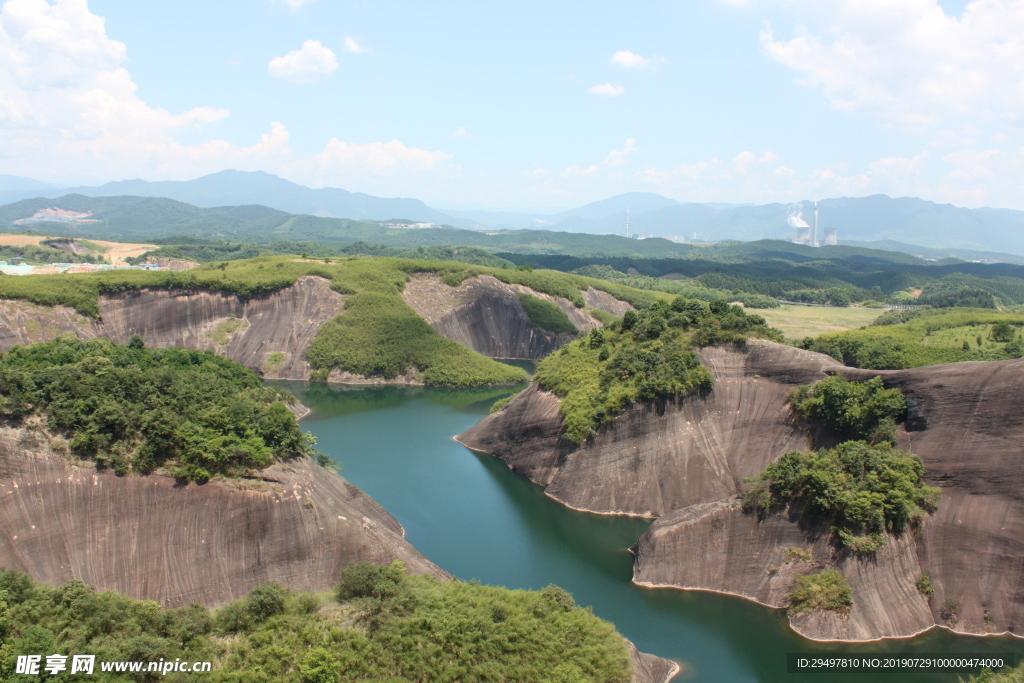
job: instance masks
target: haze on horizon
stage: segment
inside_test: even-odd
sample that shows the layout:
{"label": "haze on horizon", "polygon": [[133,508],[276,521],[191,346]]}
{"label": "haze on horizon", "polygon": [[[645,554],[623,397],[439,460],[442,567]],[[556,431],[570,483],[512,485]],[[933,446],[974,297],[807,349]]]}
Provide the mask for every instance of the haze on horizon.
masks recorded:
{"label": "haze on horizon", "polygon": [[631,191],[655,192],[681,202],[763,203],[882,193],[971,207],[1024,208],[1019,189],[1024,183],[1024,0],[904,0],[816,3],[806,0],[660,0],[642,5],[528,2],[493,7],[461,2],[430,3],[305,0],[240,0],[230,3],[129,3],[122,0],[6,0],[0,10],[0,172],[68,186],[127,179],[184,180],[226,169],[262,170],[310,187],[334,187],[381,196],[415,197],[437,207],[484,206],[552,211]]}

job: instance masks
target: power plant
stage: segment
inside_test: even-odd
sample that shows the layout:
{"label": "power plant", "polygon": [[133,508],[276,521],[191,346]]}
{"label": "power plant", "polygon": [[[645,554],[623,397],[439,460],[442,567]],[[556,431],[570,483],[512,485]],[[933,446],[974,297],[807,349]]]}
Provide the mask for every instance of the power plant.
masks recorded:
{"label": "power plant", "polygon": [[798,223],[794,223],[794,216],[791,214],[790,221],[797,230],[797,236],[788,240],[794,243],[815,247],[834,245],[838,244],[837,228],[823,228],[823,238],[819,240],[818,234],[819,212],[817,200],[814,206],[814,217],[812,225],[808,225],[797,212],[795,219]]}

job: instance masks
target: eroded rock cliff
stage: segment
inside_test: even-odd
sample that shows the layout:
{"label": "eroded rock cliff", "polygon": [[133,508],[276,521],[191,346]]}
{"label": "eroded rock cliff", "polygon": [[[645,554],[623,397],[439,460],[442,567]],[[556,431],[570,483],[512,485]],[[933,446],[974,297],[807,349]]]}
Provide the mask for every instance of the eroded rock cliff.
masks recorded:
{"label": "eroded rock cliff", "polygon": [[266,296],[244,299],[226,293],[165,290],[140,290],[100,296],[101,320],[90,320],[65,307],[46,308],[22,301],[0,299],[0,350],[5,351],[14,345],[48,340],[70,331],[83,339],[100,336],[125,344],[133,333],[141,335],[150,348],[182,347],[216,352],[272,378],[308,379],[310,370],[304,355],[319,326],[340,313],[342,298],[324,278],[308,276],[299,279],[294,285]]}
{"label": "eroded rock cliff", "polygon": [[261,471],[260,478],[238,482],[212,481],[203,485],[178,485],[173,478],[161,475],[117,477],[112,471],[70,465],[64,458],[45,449],[3,442],[0,452],[0,566],[25,571],[35,579],[56,585],[73,579],[173,606],[198,602],[211,605],[242,597],[255,586],[271,581],[302,590],[329,590],[347,563],[360,560],[384,563],[398,558],[412,571],[446,578],[447,574],[421,555],[404,539],[402,526],[366,494],[337,475],[302,457]]}
{"label": "eroded rock cliff", "polygon": [[[32,435],[21,430],[21,444],[11,443],[12,430],[6,429],[0,444],[0,567],[25,571],[35,580],[59,585],[73,579],[174,607],[196,602],[212,606],[242,597],[255,587],[274,580],[291,589],[318,591],[331,589],[346,564],[364,559],[378,565],[400,559],[411,572],[449,578],[448,574],[425,558],[405,540],[402,526],[368,495],[345,480],[303,457],[260,471],[258,479],[179,486],[173,478],[161,475],[118,477],[111,470],[99,471],[85,463],[69,464],[67,459],[32,441]],[[634,683],[665,683],[678,669],[673,662],[641,652],[627,641],[634,664]]]}
{"label": "eroded rock cliff", "polygon": [[[548,300],[559,306],[579,330],[586,331],[602,324],[566,299],[541,293],[520,285],[509,285],[487,274],[469,278],[457,287],[450,287],[434,276],[425,275],[412,278],[403,292],[406,302],[442,335],[486,356],[497,358],[538,360],[576,338],[567,334],[555,334],[531,324],[518,298],[518,294],[527,294]],[[589,288],[584,297],[588,307],[601,309],[619,316],[632,307],[605,293]]]}
{"label": "eroded rock cliff", "polygon": [[[636,547],[635,581],[645,585],[715,590],[738,594],[778,608],[785,605],[796,575],[809,572],[814,565],[840,567],[854,589],[854,605],[848,614],[820,613],[794,617],[793,628],[812,638],[854,640],[909,635],[941,623],[965,633],[1024,632],[1024,496],[1015,476],[1024,458],[1024,394],[1018,388],[1024,378],[1024,360],[951,364],[898,371],[867,371],[848,368],[825,356],[768,342],[752,341],[745,350],[710,348],[700,354],[717,379],[712,390],[659,406],[635,406],[599,431],[595,438],[579,447],[560,438],[559,399],[533,386],[459,437],[468,447],[496,455],[544,487],[549,494],[568,505],[597,512],[652,516],[658,518]],[[881,375],[887,386],[898,386],[907,397],[910,415],[898,435],[900,445],[923,458],[929,484],[943,489],[942,503],[917,531],[894,537],[872,558],[855,557],[838,549],[828,534],[777,513],[761,520],[740,510],[738,495],[743,480],[785,452],[827,442],[829,435],[815,435],[795,421],[784,399],[790,389],[837,373],[856,380]],[[929,598],[915,588],[922,571],[929,571],[936,592]],[[813,559],[786,562],[786,548],[809,549]],[[959,605],[952,617],[942,606],[948,598]]]}

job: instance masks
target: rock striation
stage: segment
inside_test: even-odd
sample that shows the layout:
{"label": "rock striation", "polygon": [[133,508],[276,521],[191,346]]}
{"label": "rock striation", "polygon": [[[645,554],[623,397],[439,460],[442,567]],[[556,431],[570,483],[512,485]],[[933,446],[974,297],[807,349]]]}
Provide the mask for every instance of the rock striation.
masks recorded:
{"label": "rock striation", "polygon": [[[109,470],[97,470],[85,463],[70,464],[67,459],[34,442],[31,433],[6,429],[0,447],[0,567],[27,572],[34,580],[58,585],[77,578],[101,590],[109,589],[174,608],[196,602],[212,606],[243,597],[254,587],[273,581],[297,590],[330,590],[345,564],[363,560],[379,565],[400,559],[412,573],[451,578],[405,540],[403,527],[367,494],[335,474],[303,457],[259,471],[259,478],[182,485],[165,475],[119,477]],[[666,683],[679,668],[671,661],[642,653],[627,641],[634,668],[634,683]]]}
{"label": "rock striation", "polygon": [[102,589],[114,589],[133,597],[151,599],[172,607],[196,602],[212,605],[242,597],[256,586],[273,580],[299,590],[329,590],[348,562],[363,560],[379,563],[402,560],[411,572],[447,577],[446,573],[426,559],[405,540],[402,526],[363,491],[306,458],[280,463],[260,472],[258,478],[236,482],[219,481],[182,486],[171,477],[160,475],[117,477],[112,471],[72,465],[64,458],[45,449],[2,441],[0,451],[0,566],[27,572],[33,579],[58,585],[76,578]]}
{"label": "rock striation", "polygon": [[[708,348],[699,352],[717,380],[711,390],[661,405],[636,405],[601,429],[596,437],[579,447],[562,439],[558,398],[533,386],[457,438],[468,447],[496,455],[568,506],[592,511],[656,517],[656,521],[635,546],[634,580],[637,584],[730,592],[775,607],[785,607],[796,576],[823,566],[836,566],[844,572],[855,594],[849,613],[800,614],[790,621],[798,632],[816,639],[861,640],[912,635],[940,623],[962,633],[1024,633],[1024,496],[1015,475],[1024,460],[1024,394],[1017,389],[1024,379],[1024,360],[961,363],[895,371],[849,369],[826,356],[763,341],[751,341],[745,349]],[[905,392],[909,417],[898,433],[899,444],[924,460],[927,483],[944,491],[939,510],[917,529],[892,538],[873,558],[859,558],[837,548],[827,530],[810,528],[798,518],[776,513],[762,520],[740,511],[741,482],[787,451],[831,444],[829,434],[815,434],[795,420],[784,398],[794,386],[813,383],[834,373],[858,380],[877,376]],[[936,592],[929,599],[915,587],[921,572],[929,571]],[[811,552],[810,561],[786,556],[789,547]],[[953,616],[942,607],[947,598],[959,605]]]}
{"label": "rock striation", "polygon": [[[575,326],[582,331],[602,326],[600,322],[565,299],[538,292],[524,286],[507,284],[489,275],[475,276],[466,280],[457,287],[450,287],[435,276],[424,275],[413,278],[406,286],[403,295],[407,303],[442,335],[486,356],[495,358],[539,360],[575,338],[568,334],[555,334],[531,324],[518,298],[518,294],[527,294],[551,301],[564,311]],[[591,287],[583,296],[588,305],[620,316],[633,307]]]}
{"label": "rock striation", "polygon": [[49,340],[69,331],[84,339],[101,336],[123,344],[134,334],[140,334],[150,348],[180,347],[217,352],[270,378],[308,380],[310,369],[304,355],[320,325],[341,312],[342,295],[333,291],[325,278],[305,276],[291,286],[266,296],[242,299],[232,294],[216,292],[172,290],[137,290],[100,296],[101,320],[91,320],[66,307],[47,308],[16,300],[0,300],[0,350],[5,351],[15,345]]}

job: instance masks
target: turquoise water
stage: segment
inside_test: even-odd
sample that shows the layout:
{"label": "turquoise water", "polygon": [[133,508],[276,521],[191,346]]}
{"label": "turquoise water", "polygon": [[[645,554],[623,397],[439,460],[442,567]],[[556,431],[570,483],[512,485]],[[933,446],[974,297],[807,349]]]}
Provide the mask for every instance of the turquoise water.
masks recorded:
{"label": "turquoise water", "polygon": [[675,660],[685,668],[676,681],[740,683],[777,681],[955,683],[956,674],[786,674],[786,652],[926,653],[1024,653],[1024,641],[1008,638],[976,638],[953,636],[940,629],[913,639],[859,645],[819,644],[802,639],[790,630],[783,613],[734,597],[710,593],[641,589],[630,584],[632,557],[627,550],[646,530],[650,521],[574,512],[547,498],[539,487],[509,470],[500,460],[470,451],[451,439],[486,415],[493,400],[510,394],[514,389],[448,390],[414,387],[342,387],[278,381],[314,411],[300,423],[318,438],[320,448],[337,462],[344,477],[371,495],[405,526],[408,540],[430,559],[459,578],[515,588],[539,589],[553,582],[569,590],[580,604],[593,606],[595,613],[613,623],[642,650]]}

